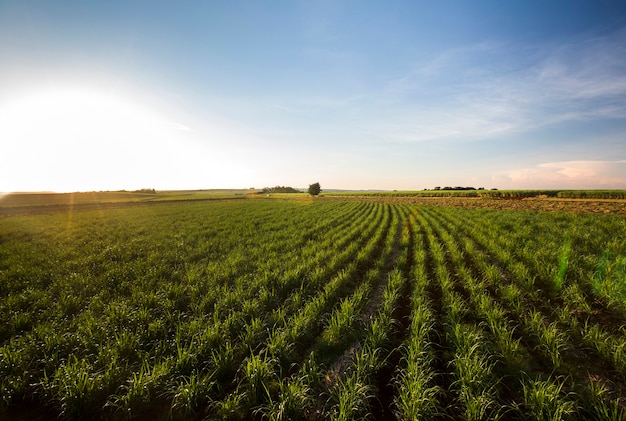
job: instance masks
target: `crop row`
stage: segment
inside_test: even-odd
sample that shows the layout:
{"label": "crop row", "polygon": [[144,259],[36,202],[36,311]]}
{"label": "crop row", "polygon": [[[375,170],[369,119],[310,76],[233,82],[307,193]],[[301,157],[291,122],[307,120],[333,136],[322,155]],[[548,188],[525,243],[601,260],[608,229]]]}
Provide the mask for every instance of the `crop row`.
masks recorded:
{"label": "crop row", "polygon": [[153,417],[229,419],[410,419],[435,418],[486,419],[621,419],[626,361],[624,261],[626,222],[622,216],[498,211],[337,200],[308,201],[240,200],[209,203],[168,203],[114,209],[0,218],[0,390],[3,413],[18,414],[27,406],[36,413],[69,419]]}
{"label": "crop row", "polygon": [[[424,220],[434,266],[441,289],[443,312],[455,316],[442,323],[453,331],[443,349],[459,346],[457,330],[466,325],[481,328],[470,343],[488,350],[481,358],[476,357],[476,373],[496,372],[501,381],[491,386],[489,378],[480,382],[489,392],[479,410],[491,412],[475,415],[477,409],[465,406],[465,415],[467,419],[495,418],[505,415],[509,418],[559,419],[567,414],[597,419],[620,418],[619,393],[611,387],[619,383],[622,375],[614,361],[605,358],[602,365],[596,363],[593,346],[580,346],[581,337],[588,336],[589,329],[598,329],[614,341],[613,349],[617,350],[623,341],[621,311],[611,307],[620,307],[619,299],[605,297],[594,287],[596,274],[581,270],[579,264],[592,259],[588,228],[595,225],[598,245],[613,235],[610,228],[596,223],[581,228],[577,215],[552,216],[522,213],[475,212],[461,213],[437,209],[426,209]],[[594,320],[597,314],[603,314],[605,324],[610,320],[613,332],[612,336]],[[590,310],[589,301],[596,302],[595,314]],[[465,383],[459,379],[452,381],[451,386]],[[459,400],[463,403],[464,391],[459,389]],[[476,395],[466,402],[481,402]]]}

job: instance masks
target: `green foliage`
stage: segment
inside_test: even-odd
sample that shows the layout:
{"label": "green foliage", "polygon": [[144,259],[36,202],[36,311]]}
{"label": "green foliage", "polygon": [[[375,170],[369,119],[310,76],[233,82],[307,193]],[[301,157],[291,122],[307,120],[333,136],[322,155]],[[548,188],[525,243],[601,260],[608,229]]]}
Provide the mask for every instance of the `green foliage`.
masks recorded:
{"label": "green foliage", "polygon": [[362,382],[356,374],[353,374],[341,379],[333,393],[332,397],[336,402],[335,406],[329,417],[331,420],[344,421],[359,419],[364,419],[368,408],[367,403],[375,394],[375,390],[372,384]]}
{"label": "green foliage", "polygon": [[600,199],[626,199],[626,191],[622,190],[567,190],[558,192],[557,197],[568,198],[577,198]]}
{"label": "green foliage", "polygon": [[600,257],[591,281],[594,292],[599,296],[606,297],[611,305],[620,309],[626,309],[626,255],[615,255],[609,252],[604,252]]}
{"label": "green foliage", "polygon": [[302,419],[313,404],[314,400],[313,395],[313,391],[307,381],[306,376],[296,375],[292,377],[283,379],[279,384],[279,389],[278,396],[274,399],[271,393],[268,393],[268,403],[260,407],[258,411],[267,419],[275,421]]}
{"label": "green foliage", "polygon": [[262,195],[263,194],[280,193],[301,193],[301,191],[296,189],[292,187],[284,186],[278,186],[278,185],[274,187],[266,187],[261,190]]}
{"label": "green foliage", "polygon": [[319,195],[321,191],[321,187],[319,183],[320,182],[318,182],[311,184],[308,188],[308,192],[311,196],[315,196]]}
{"label": "green foliage", "polygon": [[573,418],[618,419],[623,415],[618,395],[626,370],[624,267],[624,220],[623,216],[481,210],[388,203],[384,200],[250,200],[170,202],[76,207],[71,211],[63,206],[0,216],[0,417],[8,418],[31,404],[43,410],[45,418],[82,419],[88,418],[339,419],[394,417],[401,419],[560,419]]}
{"label": "green foliage", "polygon": [[557,293],[562,289],[568,267],[571,250],[571,243],[567,242],[562,248],[562,250],[559,256],[557,273],[554,279],[553,288],[553,294]]}
{"label": "green foliage", "polygon": [[577,406],[575,402],[571,400],[572,396],[568,394],[564,391],[565,380],[561,379],[549,379],[545,380],[530,380],[523,383],[524,404],[530,418],[540,421],[559,421],[565,419],[569,419],[576,412]]}

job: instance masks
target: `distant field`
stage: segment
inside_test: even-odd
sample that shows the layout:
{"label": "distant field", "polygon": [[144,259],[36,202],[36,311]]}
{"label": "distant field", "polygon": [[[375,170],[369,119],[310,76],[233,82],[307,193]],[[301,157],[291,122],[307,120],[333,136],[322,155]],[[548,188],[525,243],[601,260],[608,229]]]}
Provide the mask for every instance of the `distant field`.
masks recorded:
{"label": "distant field", "polygon": [[603,204],[623,209],[622,201],[582,201],[591,208],[543,209],[546,203],[579,203],[557,198],[513,200],[375,195],[257,195],[250,201],[245,190],[229,191],[80,194],[80,207],[49,195],[19,206],[17,198],[0,219],[0,418],[7,419],[336,419],[623,419],[626,400],[626,216],[611,208],[590,211]]}
{"label": "distant field", "polygon": [[0,197],[0,207],[23,206],[62,205],[69,205],[103,203],[130,202],[156,201],[167,200],[196,200],[216,198],[232,198],[241,197],[253,191],[245,189],[212,189],[214,190],[160,191],[152,193],[144,192],[109,191],[101,192],[54,193],[11,193]]}
{"label": "distant field", "polygon": [[[142,192],[111,191],[99,192],[56,193],[13,193],[0,195],[0,209],[5,208],[23,206],[71,206],[134,202],[179,201],[239,198],[281,198],[285,199],[306,198],[311,197],[306,193],[263,193],[259,190],[251,189],[212,189],[210,190],[189,190]],[[331,198],[362,198],[417,199],[424,198],[459,199],[463,198],[502,199],[571,199],[600,200],[614,202],[618,207],[626,204],[626,190],[465,190],[422,190],[418,191],[331,191],[322,193],[322,197]],[[454,202],[439,201],[430,203],[435,204],[453,205]]]}
{"label": "distant field", "polygon": [[398,197],[474,197],[493,198],[516,199],[535,197],[564,198],[593,199],[626,199],[626,190],[418,190],[416,191],[385,191],[381,192],[339,191],[326,193],[326,195],[339,196],[375,196]]}

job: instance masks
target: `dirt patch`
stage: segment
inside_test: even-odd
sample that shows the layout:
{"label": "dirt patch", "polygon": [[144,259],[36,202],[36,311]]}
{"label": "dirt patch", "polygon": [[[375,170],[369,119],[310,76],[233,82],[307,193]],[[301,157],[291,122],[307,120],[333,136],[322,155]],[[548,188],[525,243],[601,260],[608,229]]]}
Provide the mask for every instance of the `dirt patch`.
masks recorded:
{"label": "dirt patch", "polygon": [[488,208],[498,210],[554,211],[568,212],[614,214],[626,215],[626,200],[620,199],[573,199],[546,197],[538,197],[519,199],[468,197],[420,197],[370,196],[366,195],[360,196],[335,196],[323,198],[327,200],[353,200],[392,203],[404,203],[431,206],[447,206],[467,208]]}

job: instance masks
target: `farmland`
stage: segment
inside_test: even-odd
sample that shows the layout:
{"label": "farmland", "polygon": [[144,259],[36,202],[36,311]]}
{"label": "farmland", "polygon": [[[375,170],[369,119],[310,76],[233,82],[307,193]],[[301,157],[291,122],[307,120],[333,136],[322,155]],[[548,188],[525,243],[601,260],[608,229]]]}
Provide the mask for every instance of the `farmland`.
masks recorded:
{"label": "farmland", "polygon": [[[0,415],[6,418],[119,419],[363,419],[623,419],[626,400],[626,219],[623,202],[614,201],[599,211],[589,210],[531,208],[532,201],[488,201],[472,198],[407,198],[383,195],[366,197],[274,198],[202,200],[159,200],[73,206],[14,208],[0,216]],[[507,203],[496,209],[475,204]]]}

